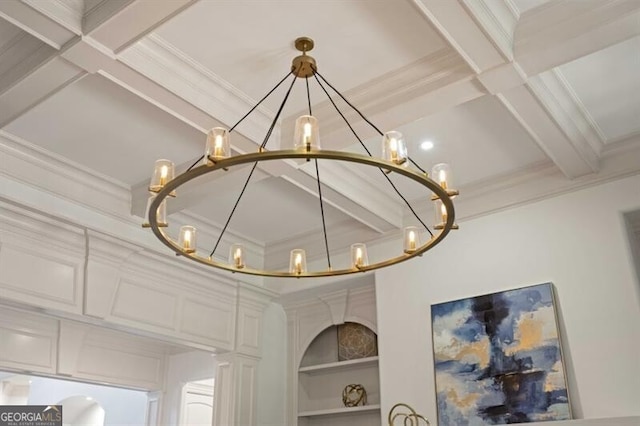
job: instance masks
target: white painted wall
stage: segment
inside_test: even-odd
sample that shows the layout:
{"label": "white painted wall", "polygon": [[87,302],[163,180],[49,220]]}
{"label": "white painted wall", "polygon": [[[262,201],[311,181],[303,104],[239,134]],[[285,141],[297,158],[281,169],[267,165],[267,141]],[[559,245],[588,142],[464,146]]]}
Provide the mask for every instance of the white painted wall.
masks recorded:
{"label": "white painted wall", "polygon": [[257,426],[281,426],[286,424],[285,418],[286,378],[287,353],[286,346],[286,314],[279,304],[271,303],[266,309],[263,315],[262,350],[262,356],[258,366],[257,422]]}
{"label": "white painted wall", "polygon": [[32,376],[28,404],[39,405],[56,404],[65,399],[75,396],[90,397],[105,410],[105,426],[119,426],[123,425],[136,426],[144,426],[147,398],[146,392],[61,380]]}
{"label": "white painted wall", "polygon": [[[406,402],[435,422],[436,412],[430,320],[430,304],[539,283],[553,282],[557,290],[560,322],[572,404],[575,418],[592,418],[640,415],[638,388],[640,381],[640,318],[639,287],[632,265],[622,214],[640,208],[640,176],[635,176],[461,223],[462,228],[431,252],[420,258],[377,272],[376,281],[383,418],[395,402]],[[387,243],[384,249],[397,251],[393,244]]]}
{"label": "white painted wall", "polygon": [[213,354],[203,351],[192,351],[170,356],[168,360],[168,366],[166,376],[165,392],[161,404],[162,415],[160,424],[174,426],[179,424],[182,387],[188,382],[215,378],[215,374],[217,362]]}

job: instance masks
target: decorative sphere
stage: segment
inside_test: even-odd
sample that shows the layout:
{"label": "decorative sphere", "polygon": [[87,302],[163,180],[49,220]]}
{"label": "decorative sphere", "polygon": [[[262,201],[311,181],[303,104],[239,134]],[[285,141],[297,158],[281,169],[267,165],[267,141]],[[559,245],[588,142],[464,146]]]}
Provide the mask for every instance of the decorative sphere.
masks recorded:
{"label": "decorative sphere", "polygon": [[367,396],[366,391],[361,384],[349,384],[344,388],[342,397],[345,407],[351,407],[362,406],[366,405],[367,401]]}

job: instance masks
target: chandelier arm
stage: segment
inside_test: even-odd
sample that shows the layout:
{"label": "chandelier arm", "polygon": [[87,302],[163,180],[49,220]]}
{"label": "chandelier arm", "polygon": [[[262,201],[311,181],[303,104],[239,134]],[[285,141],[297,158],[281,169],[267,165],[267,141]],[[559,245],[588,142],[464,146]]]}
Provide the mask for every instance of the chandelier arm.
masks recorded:
{"label": "chandelier arm", "polygon": [[[370,157],[372,156],[371,152],[368,149],[339,108],[333,100],[325,88],[317,77],[316,74],[322,78],[317,71],[314,75],[316,80],[338,113],[342,118],[361,145]],[[387,181],[398,195],[403,200],[414,216],[422,225],[432,237],[434,236],[433,232],[429,228],[417,214],[409,202],[400,192],[384,170],[378,168]],[[420,168],[420,170],[425,171]]]}
{"label": "chandelier arm", "polygon": [[[229,134],[245,119],[269,96],[292,74],[292,70],[284,77],[265,95],[239,120],[229,129]],[[204,159],[204,155],[202,155],[186,170],[187,172],[193,169],[198,163]]]}
{"label": "chandelier arm", "polygon": [[200,156],[186,171],[187,172],[191,171],[196,165],[204,159],[204,155]]}
{"label": "chandelier arm", "polygon": [[283,109],[287,101],[293,87],[297,79],[298,78],[294,75],[293,79],[278,110],[264,139],[260,147],[260,151],[264,149],[269,139]]}
{"label": "chandelier arm", "polygon": [[268,97],[291,75],[294,71],[290,71],[265,95],[237,122],[228,130],[231,132],[245,119]]}
{"label": "chandelier arm", "polygon": [[231,212],[228,217],[226,222],[218,238],[214,247],[209,256],[209,257],[213,257],[214,254],[230,222],[241,199],[242,198],[250,180],[257,166],[258,162],[254,162],[254,163],[250,172],[238,197]]}
{"label": "chandelier arm", "polygon": [[332,269],[331,265],[330,254],[328,243],[328,239],[327,235],[325,217],[323,205],[323,200],[321,188],[321,183],[320,179],[318,163],[318,158],[314,159],[315,163],[318,190],[320,206],[321,215],[322,219],[323,231],[328,268],[330,270]]}
{"label": "chandelier arm", "polygon": [[368,119],[351,103],[343,96],[341,92],[340,92],[319,73],[314,66],[314,75],[318,75],[327,85],[347,103],[353,110],[359,114],[361,118],[369,124],[374,130],[378,132],[380,136],[384,135],[377,126],[376,126]]}
{"label": "chandelier arm", "polygon": [[312,111],[311,103],[309,86],[308,77],[305,77],[306,87],[308,104],[309,114],[309,115],[313,116]]}
{"label": "chandelier arm", "polygon": [[428,175],[428,172],[425,170],[420,166],[409,156],[407,156],[408,160],[418,169],[425,174]]}
{"label": "chandelier arm", "polygon": [[341,111],[326,89],[319,80],[315,74],[314,75],[318,84],[326,95],[329,100],[338,113],[342,118],[353,134],[359,142],[369,156],[372,157],[371,153],[356,132],[350,123]]}

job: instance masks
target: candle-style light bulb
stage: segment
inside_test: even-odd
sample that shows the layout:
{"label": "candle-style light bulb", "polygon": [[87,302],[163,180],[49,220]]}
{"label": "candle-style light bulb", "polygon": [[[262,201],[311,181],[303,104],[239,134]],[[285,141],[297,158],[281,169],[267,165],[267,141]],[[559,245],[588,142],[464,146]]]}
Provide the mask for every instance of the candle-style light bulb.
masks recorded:
{"label": "candle-style light bulb", "polygon": [[404,239],[403,248],[405,253],[413,253],[419,248],[420,244],[419,228],[414,226],[411,226],[404,228]]}
{"label": "candle-style light bulb", "polygon": [[442,223],[446,223],[447,219],[447,211],[446,207],[442,202],[441,207],[441,209]]}
{"label": "candle-style light bulb", "polygon": [[442,188],[446,190],[448,185],[447,184],[447,175],[445,170],[444,169],[440,169],[442,170],[439,170],[438,177],[439,183]]}
{"label": "candle-style light bulb", "polygon": [[180,228],[179,244],[186,253],[194,253],[196,250],[196,228],[192,226],[186,225]]}
{"label": "candle-style light bulb", "polygon": [[161,165],[160,178],[160,185],[163,186],[166,184],[168,174],[168,170],[169,170],[167,165],[163,165],[162,167]]}
{"label": "candle-style light bulb", "polygon": [[295,259],[295,271],[298,275],[299,274],[302,272],[302,257],[300,253],[297,253]]}
{"label": "candle-style light bulb", "polygon": [[240,244],[234,244],[230,246],[229,257],[229,263],[239,270],[245,267],[244,252],[244,247]]}
{"label": "candle-style light bulb", "polygon": [[299,275],[303,274],[307,272],[306,255],[305,251],[302,249],[295,249],[291,251],[290,255],[289,272],[292,274]]}

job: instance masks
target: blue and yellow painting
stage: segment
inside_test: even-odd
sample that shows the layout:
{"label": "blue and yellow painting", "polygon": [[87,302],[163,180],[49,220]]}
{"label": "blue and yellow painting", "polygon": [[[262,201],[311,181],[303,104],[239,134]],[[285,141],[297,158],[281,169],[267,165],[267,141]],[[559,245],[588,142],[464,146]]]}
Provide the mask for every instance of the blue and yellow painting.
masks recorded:
{"label": "blue and yellow painting", "polygon": [[571,419],[571,414],[557,324],[552,284],[548,283],[518,289],[433,305],[431,309],[438,416],[438,425],[474,426],[479,425],[509,424]]}

